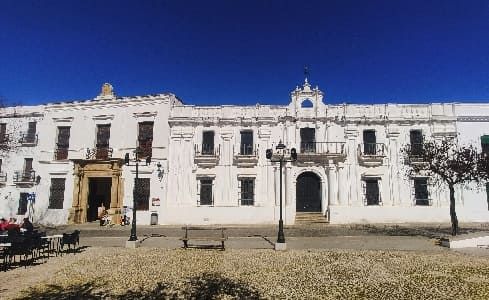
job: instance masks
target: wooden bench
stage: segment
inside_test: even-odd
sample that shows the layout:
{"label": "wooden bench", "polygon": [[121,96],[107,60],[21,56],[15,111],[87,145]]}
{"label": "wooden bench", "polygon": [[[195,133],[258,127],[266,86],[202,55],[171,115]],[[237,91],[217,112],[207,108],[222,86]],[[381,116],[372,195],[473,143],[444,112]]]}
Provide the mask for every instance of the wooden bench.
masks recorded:
{"label": "wooden bench", "polygon": [[[214,241],[222,243],[220,246],[221,250],[225,250],[225,242],[227,238],[224,233],[227,228],[220,227],[216,227],[204,226],[200,227],[196,226],[185,226],[181,228],[185,231],[184,236],[179,240],[182,240],[184,245],[185,249],[189,247],[189,240],[196,241]],[[205,246],[210,246],[209,244]]]}

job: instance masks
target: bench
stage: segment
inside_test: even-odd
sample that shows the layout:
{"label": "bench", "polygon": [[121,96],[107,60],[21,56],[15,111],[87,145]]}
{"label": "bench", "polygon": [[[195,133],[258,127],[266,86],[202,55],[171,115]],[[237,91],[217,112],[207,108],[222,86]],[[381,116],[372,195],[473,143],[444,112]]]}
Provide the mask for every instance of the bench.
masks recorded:
{"label": "bench", "polygon": [[[184,245],[185,249],[189,247],[189,240],[196,241],[210,241],[221,242],[220,246],[221,250],[225,250],[225,242],[227,238],[224,233],[227,228],[220,227],[216,227],[204,226],[200,227],[194,226],[185,226],[181,228],[185,231],[184,236],[179,240],[182,240]],[[208,247],[211,245],[205,245]]]}

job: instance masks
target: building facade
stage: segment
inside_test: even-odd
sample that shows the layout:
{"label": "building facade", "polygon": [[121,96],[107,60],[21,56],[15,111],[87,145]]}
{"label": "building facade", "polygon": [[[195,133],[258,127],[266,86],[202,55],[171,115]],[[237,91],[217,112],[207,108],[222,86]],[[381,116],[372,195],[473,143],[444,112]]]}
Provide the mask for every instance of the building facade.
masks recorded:
{"label": "building facade", "polygon": [[[377,104],[371,105],[325,104],[319,87],[312,88],[306,79],[303,85],[291,91],[289,105],[224,106],[202,106],[184,105],[174,94],[165,94],[131,97],[116,97],[110,84],[104,84],[100,95],[93,100],[53,103],[44,105],[2,108],[0,115],[0,133],[3,142],[0,179],[0,216],[31,216],[35,222],[57,224],[97,221],[100,206],[106,208],[114,223],[135,205],[138,224],[148,224],[156,219],[158,224],[269,224],[278,222],[281,193],[285,224],[293,224],[306,214],[333,223],[407,222],[449,222],[448,190],[433,185],[431,179],[426,177],[406,178],[406,163],[399,151],[407,143],[414,149],[421,145],[424,137],[457,137],[460,141],[480,144],[489,133],[489,105],[448,103],[432,104]],[[489,218],[487,193],[479,187],[460,188],[457,192],[457,210],[460,221],[488,222]],[[295,148],[297,160],[284,162],[283,167],[267,158],[266,149],[275,150],[280,143],[286,146],[287,159]],[[129,165],[124,164],[127,154]]]}

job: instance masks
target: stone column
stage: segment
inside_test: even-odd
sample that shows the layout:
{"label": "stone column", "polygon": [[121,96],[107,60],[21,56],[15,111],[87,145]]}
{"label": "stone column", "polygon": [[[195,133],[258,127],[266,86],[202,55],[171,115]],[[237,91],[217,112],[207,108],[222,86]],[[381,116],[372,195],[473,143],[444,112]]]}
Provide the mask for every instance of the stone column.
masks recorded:
{"label": "stone column", "polygon": [[390,198],[390,202],[392,206],[396,206],[401,204],[400,193],[399,189],[400,185],[399,180],[400,180],[399,176],[398,161],[399,163],[398,152],[399,152],[398,145],[398,139],[400,132],[399,128],[395,127],[388,128],[387,136],[388,140],[389,164],[388,175],[387,179],[389,188]]}
{"label": "stone column", "polygon": [[335,206],[338,204],[337,201],[337,194],[336,192],[337,188],[336,167],[331,159],[327,167],[328,173],[328,206]]}
{"label": "stone column", "polygon": [[291,205],[292,204],[293,192],[295,192],[296,191],[292,189],[293,182],[292,184],[292,170],[291,172],[292,167],[290,163],[284,163],[284,172],[285,177],[283,177],[283,194],[285,197],[285,202],[284,202],[286,207]]}
{"label": "stone column", "polygon": [[258,133],[259,142],[260,148],[258,167],[258,172],[256,180],[256,187],[255,204],[262,206],[266,206],[270,202],[273,189],[273,170],[268,159],[266,159],[265,153],[266,149],[270,149],[270,142],[271,130],[266,127],[264,128],[259,128]]}
{"label": "stone column", "polygon": [[360,185],[358,173],[357,145],[356,140],[358,136],[358,131],[355,127],[345,128],[345,135],[347,139],[346,146],[347,159],[348,169],[348,182],[350,187],[349,191],[348,200],[348,205],[352,206],[359,205],[360,201],[359,196],[358,186]]}
{"label": "stone column", "polygon": [[223,143],[223,151],[221,154],[222,161],[221,165],[225,166],[222,178],[218,178],[219,182],[220,183],[214,182],[214,186],[215,190],[220,189],[220,194],[215,193],[216,197],[215,200],[215,205],[235,206],[239,204],[236,198],[237,193],[232,193],[235,191],[234,189],[236,178],[232,178],[232,170],[231,166],[233,161],[233,144],[232,146],[233,131],[229,130],[221,130],[221,135]]}
{"label": "stone column", "polygon": [[345,165],[343,162],[339,162],[338,165],[338,181],[337,185],[338,189],[338,204],[339,206],[343,206],[347,205],[348,199],[348,193],[349,185],[346,178],[346,172]]}

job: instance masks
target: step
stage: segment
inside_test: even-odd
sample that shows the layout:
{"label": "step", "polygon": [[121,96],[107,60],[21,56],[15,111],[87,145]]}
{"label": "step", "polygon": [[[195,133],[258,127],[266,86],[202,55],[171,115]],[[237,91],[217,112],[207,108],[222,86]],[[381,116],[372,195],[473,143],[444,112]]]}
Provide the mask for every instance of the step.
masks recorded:
{"label": "step", "polygon": [[323,214],[319,212],[298,212],[300,213],[296,213],[295,223],[298,224],[325,224],[329,223],[329,222]]}

